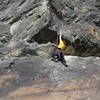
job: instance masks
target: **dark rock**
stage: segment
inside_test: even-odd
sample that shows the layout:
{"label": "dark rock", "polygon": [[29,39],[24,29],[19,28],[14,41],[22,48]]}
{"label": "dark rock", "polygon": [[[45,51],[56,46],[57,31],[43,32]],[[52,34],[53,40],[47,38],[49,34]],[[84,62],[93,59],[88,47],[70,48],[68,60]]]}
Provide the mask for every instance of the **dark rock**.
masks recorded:
{"label": "dark rock", "polygon": [[3,45],[0,49],[0,57],[3,57],[11,52],[12,49]]}
{"label": "dark rock", "polygon": [[10,30],[10,25],[9,24],[5,24],[0,22],[0,42],[3,43],[8,43],[8,41],[9,41],[11,37]]}
{"label": "dark rock", "polygon": [[14,60],[12,59],[0,59],[0,70],[5,69],[11,69],[11,65],[13,64]]}
{"label": "dark rock", "polygon": [[[52,8],[52,13],[55,13],[52,16],[51,25],[53,26],[49,26],[54,30],[60,29],[59,30],[58,32],[61,32],[64,36],[66,40],[70,41],[72,47],[75,52],[74,53],[72,52],[68,54],[70,54],[86,55],[100,55],[99,48],[100,50],[100,32],[98,31],[99,25],[100,12],[95,6],[98,1],[88,0],[89,1],[83,0],[85,1],[81,1],[75,0],[77,1],[70,0],[72,1],[66,0],[59,1],[53,0],[51,0],[50,4],[51,10]],[[59,28],[56,29],[54,28],[55,26]],[[66,52],[67,53],[70,51]]]}
{"label": "dark rock", "polygon": [[45,44],[49,42],[54,43],[58,42],[57,41],[57,32],[55,31],[50,30],[48,27],[44,27],[44,28],[40,30],[37,34],[30,38],[30,40],[28,40],[29,43],[36,42],[40,44],[44,44],[45,42]]}

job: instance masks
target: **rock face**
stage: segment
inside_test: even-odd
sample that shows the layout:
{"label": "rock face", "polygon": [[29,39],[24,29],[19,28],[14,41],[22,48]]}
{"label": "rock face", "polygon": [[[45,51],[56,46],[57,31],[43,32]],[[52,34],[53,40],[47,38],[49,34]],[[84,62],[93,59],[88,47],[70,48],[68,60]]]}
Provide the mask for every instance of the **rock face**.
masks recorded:
{"label": "rock face", "polygon": [[[0,100],[100,100],[100,56],[100,41],[100,0],[0,0]],[[65,59],[69,67],[65,67],[61,62],[54,62],[50,59],[52,54],[55,50],[57,46],[56,44],[57,36],[61,31],[62,37],[67,47],[64,52],[66,54],[70,54],[75,56],[65,56]],[[89,57],[82,57],[87,56]]]}
{"label": "rock face", "polygon": [[[76,99],[83,100],[99,100],[100,98],[100,73],[100,58],[96,57],[85,57],[65,56],[65,58],[69,67],[67,68],[64,66],[59,62],[58,63],[54,62],[49,59],[46,59],[42,57],[33,56],[35,57],[27,57],[13,58],[9,58],[8,63],[7,63],[7,59],[2,59],[0,62],[0,100],[12,100],[10,99],[17,100],[53,100],[51,99],[58,100],[67,100],[65,99],[72,100],[78,100]],[[9,67],[4,65],[7,64],[10,66],[11,67],[7,69],[7,67]]]}
{"label": "rock face", "polygon": [[8,24],[0,23],[0,42],[3,43],[8,43],[11,38],[10,29],[10,25]]}
{"label": "rock face", "polygon": [[[61,31],[63,35],[64,35],[66,39],[70,41],[76,52],[76,53],[80,54],[80,53],[84,55],[84,51],[85,52],[87,56],[88,54],[90,55],[94,53],[99,55],[100,54],[98,50],[99,50],[100,46],[100,28],[99,24],[97,26],[96,21],[98,24],[100,21],[100,10],[99,8],[100,2],[96,0],[86,0],[82,1],[76,0],[51,0],[51,8],[53,9],[54,17],[53,15],[53,20],[50,22],[54,25],[53,28],[56,25],[58,25],[59,31]],[[58,22],[57,20],[54,20],[58,18]]]}
{"label": "rock face", "polygon": [[17,47],[14,45],[17,45],[23,42],[25,43],[29,42],[28,46],[30,43],[34,43],[36,42],[40,44],[42,43],[46,43],[50,42],[55,43],[57,36],[58,35],[60,31],[62,33],[67,44],[69,44],[65,52],[67,54],[79,55],[83,56],[94,55],[100,56],[100,18],[100,1],[98,0],[81,0],[83,1],[75,0],[28,0],[30,1],[24,0],[2,0],[0,4],[0,28],[3,28],[0,32],[1,36],[0,37],[0,41],[4,43],[8,43],[10,48],[12,48]]}
{"label": "rock face", "polygon": [[[0,13],[0,18],[1,22],[10,24],[11,25],[10,30],[11,34],[12,34],[14,39],[18,40],[28,38],[30,35],[38,33],[38,32],[42,27],[46,26],[47,22],[48,22],[49,14],[48,10],[47,9],[47,1],[43,0],[39,2],[40,1],[32,0],[28,1],[24,0],[18,0],[20,1],[13,0],[15,1],[11,0],[6,0],[8,1],[6,5],[5,3],[5,9],[2,8],[1,14]],[[2,3],[3,5],[3,0]],[[2,7],[2,5],[0,6]]]}

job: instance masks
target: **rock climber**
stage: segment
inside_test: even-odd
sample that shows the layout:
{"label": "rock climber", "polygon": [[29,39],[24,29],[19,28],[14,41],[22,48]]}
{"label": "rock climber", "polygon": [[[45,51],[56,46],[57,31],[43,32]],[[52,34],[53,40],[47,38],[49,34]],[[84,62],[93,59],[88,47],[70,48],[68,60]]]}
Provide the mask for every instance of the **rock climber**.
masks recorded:
{"label": "rock climber", "polygon": [[54,53],[52,57],[53,57],[53,61],[59,62],[57,61],[59,61],[64,65],[67,67],[69,66],[67,65],[65,60],[63,51],[66,47],[66,46],[63,41],[62,39],[62,35],[60,34],[57,38],[57,48]]}

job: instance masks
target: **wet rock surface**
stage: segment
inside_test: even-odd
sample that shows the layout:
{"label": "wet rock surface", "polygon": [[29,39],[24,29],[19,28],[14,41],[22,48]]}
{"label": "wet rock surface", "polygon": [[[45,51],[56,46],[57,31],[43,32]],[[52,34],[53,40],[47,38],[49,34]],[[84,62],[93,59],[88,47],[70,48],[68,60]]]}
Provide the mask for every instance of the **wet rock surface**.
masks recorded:
{"label": "wet rock surface", "polygon": [[[83,100],[99,100],[100,98],[100,83],[99,85],[100,79],[100,58],[98,57],[83,57],[69,56],[65,56],[65,58],[69,67],[67,67],[63,66],[60,62],[54,62],[49,59],[45,59],[44,61],[43,57],[33,56],[35,57],[27,57],[15,58],[11,59],[9,58],[8,62],[4,58],[0,64],[0,69],[1,67],[0,74],[0,100],[12,100],[10,99],[17,100],[52,100],[50,99],[59,100],[78,100],[76,99]],[[6,67],[5,64],[8,63],[7,65],[12,66],[9,68],[3,69]]]}

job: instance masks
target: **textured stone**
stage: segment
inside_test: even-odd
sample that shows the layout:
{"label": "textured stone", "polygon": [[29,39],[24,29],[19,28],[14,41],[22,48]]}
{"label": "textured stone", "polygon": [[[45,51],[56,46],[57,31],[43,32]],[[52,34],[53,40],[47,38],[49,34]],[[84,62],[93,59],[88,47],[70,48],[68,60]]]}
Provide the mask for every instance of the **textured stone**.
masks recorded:
{"label": "textured stone", "polygon": [[[64,36],[66,40],[70,41],[72,48],[75,52],[73,53],[74,52],[69,53],[69,51],[65,53],[73,54],[86,55],[100,55],[99,48],[100,50],[100,32],[97,30],[100,28],[99,24],[100,12],[95,4],[100,1],[92,0],[86,0],[82,1],[76,0],[56,0],[51,0],[50,5],[52,10],[54,14],[52,15],[51,26],[52,24],[51,29],[56,30],[57,30],[59,34],[61,32]],[[55,27],[57,28],[54,28]]]}
{"label": "textured stone", "polygon": [[1,31],[2,35],[0,38],[1,42],[6,43],[8,43],[10,48],[24,48],[25,45],[20,46],[21,42],[26,42],[30,43],[27,45],[31,45],[32,42],[36,42],[40,44],[45,43],[45,44],[49,42],[56,43],[57,35],[61,32],[68,45],[67,49],[65,51],[66,54],[78,55],[85,56],[91,55],[95,55],[99,56],[100,54],[100,33],[99,29],[100,25],[100,19],[99,21],[100,16],[99,5],[99,1],[97,0],[85,0],[81,1],[77,0],[50,0],[28,0],[30,1],[24,0],[17,0],[19,1],[13,0],[4,0],[6,1],[1,1],[0,6],[0,25],[2,29]]}
{"label": "textured stone", "polygon": [[34,97],[35,99],[36,100],[42,100],[40,99],[47,100],[55,99],[60,100],[61,98],[64,100],[66,100],[66,98],[70,100],[84,99],[89,100],[99,100],[100,96],[99,94],[100,94],[100,84],[99,85],[100,79],[100,58],[98,57],[83,57],[69,56],[65,56],[65,58],[69,67],[70,68],[67,68],[60,63],[53,62],[49,59],[46,59],[42,57],[33,56],[35,57],[24,57],[17,59],[14,60],[14,63],[12,68],[10,72],[1,74],[0,77],[0,79],[4,79],[0,81],[0,84],[5,87],[0,87],[0,99],[3,100],[11,100],[13,97],[13,100],[21,100],[21,99],[25,100],[30,99],[28,100],[33,100]]}
{"label": "textured stone", "polygon": [[3,43],[8,43],[8,41],[9,41],[11,37],[10,30],[10,25],[9,24],[5,24],[0,22],[0,42]]}
{"label": "textured stone", "polygon": [[[0,0],[0,100],[100,100],[100,57],[93,57],[96,56],[100,56],[100,0]],[[74,55],[79,55],[77,56],[73,56],[65,55],[65,59],[69,67],[65,67],[61,62],[54,62],[51,60],[51,56],[54,52],[57,46],[57,36],[60,32],[63,34],[62,38],[67,47],[64,53]],[[89,57],[82,57],[87,56]]]}

